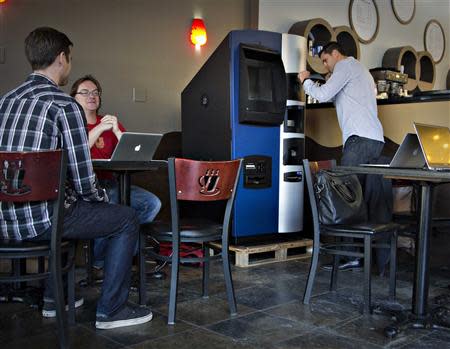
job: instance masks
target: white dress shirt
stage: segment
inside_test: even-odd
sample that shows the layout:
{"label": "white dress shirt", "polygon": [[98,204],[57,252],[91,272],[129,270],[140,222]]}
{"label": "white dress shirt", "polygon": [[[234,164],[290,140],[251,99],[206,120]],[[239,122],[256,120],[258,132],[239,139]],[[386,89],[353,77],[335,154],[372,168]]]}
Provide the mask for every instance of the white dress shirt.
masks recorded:
{"label": "white dress shirt", "polygon": [[374,81],[368,70],[358,61],[352,57],[348,57],[336,63],[333,73],[326,83],[320,86],[316,86],[312,80],[308,79],[304,81],[303,85],[305,93],[322,102],[334,101],[339,124],[342,131],[343,139],[343,145],[350,136],[354,135],[384,142],[382,125],[377,116],[377,107]]}

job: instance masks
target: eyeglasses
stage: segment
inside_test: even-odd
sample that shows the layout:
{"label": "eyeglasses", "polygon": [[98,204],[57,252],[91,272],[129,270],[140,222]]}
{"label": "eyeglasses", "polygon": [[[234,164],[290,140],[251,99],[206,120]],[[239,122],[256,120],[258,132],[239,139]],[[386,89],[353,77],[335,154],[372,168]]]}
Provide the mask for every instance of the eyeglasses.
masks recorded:
{"label": "eyeglasses", "polygon": [[96,97],[100,97],[101,95],[101,93],[97,90],[90,91],[86,89],[84,89],[80,91],[75,94],[79,94],[86,98],[89,96]]}

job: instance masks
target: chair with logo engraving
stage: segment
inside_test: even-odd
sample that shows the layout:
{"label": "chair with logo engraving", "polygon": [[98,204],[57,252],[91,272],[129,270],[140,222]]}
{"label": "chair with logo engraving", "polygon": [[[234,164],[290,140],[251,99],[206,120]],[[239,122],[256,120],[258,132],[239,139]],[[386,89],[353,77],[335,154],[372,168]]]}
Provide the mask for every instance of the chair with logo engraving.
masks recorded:
{"label": "chair with logo engraving", "polygon": [[[171,263],[171,277],[168,318],[168,324],[175,324],[178,281],[179,267],[180,263],[201,263],[203,267],[202,293],[203,297],[208,297],[209,270],[210,260],[221,257],[227,295],[231,315],[235,315],[237,311],[229,259],[229,233],[230,221],[241,165],[241,160],[224,161],[200,161],[178,158],[169,158],[168,163],[171,213],[171,224],[156,222],[149,223],[141,227],[139,259],[140,265],[140,290],[145,289],[145,254],[153,258]],[[194,220],[180,219],[179,201],[199,202],[209,205],[214,205],[218,202],[223,202],[223,222],[219,223],[202,217]],[[144,241],[148,236],[160,242],[172,242],[172,253],[168,256],[157,254],[152,248],[146,247]],[[180,257],[180,243],[197,243],[203,249],[203,257],[194,256],[190,257]],[[213,241],[221,241],[221,254],[210,256],[208,243]]]}
{"label": "chair with logo engraving", "polygon": [[[57,331],[60,349],[68,347],[68,334],[62,277],[63,272],[68,274],[68,287],[69,323],[74,323],[74,244],[69,241],[62,241],[66,170],[67,166],[67,153],[61,149],[52,151],[18,152],[0,152],[0,197],[3,219],[1,231],[9,236],[14,236],[5,222],[16,216],[16,211],[7,210],[13,205],[17,208],[34,204],[32,203],[47,201],[49,210],[52,214],[51,223],[51,241],[41,240],[37,241],[27,240],[0,239],[0,259],[11,260],[11,273],[0,273],[0,283],[16,284],[52,278],[52,286],[54,291]],[[33,273],[32,267],[26,268],[26,261],[38,259],[37,271]],[[64,264],[61,258],[67,254],[67,260]],[[48,259],[48,270],[45,270],[45,259]],[[36,208],[32,212],[36,212]]]}

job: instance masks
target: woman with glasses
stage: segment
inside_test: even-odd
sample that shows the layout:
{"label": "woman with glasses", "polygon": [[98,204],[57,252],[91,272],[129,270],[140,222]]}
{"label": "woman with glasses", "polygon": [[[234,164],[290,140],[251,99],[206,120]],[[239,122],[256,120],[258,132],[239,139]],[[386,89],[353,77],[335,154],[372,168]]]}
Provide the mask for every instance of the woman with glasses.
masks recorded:
{"label": "woman with glasses", "polygon": [[[82,107],[85,113],[89,135],[89,143],[92,159],[109,159],[113,152],[125,129],[119,121],[116,116],[107,114],[103,116],[98,113],[101,106],[101,97],[102,89],[100,83],[91,75],[87,75],[76,80],[72,86],[70,94]],[[131,205],[137,212],[141,224],[152,222],[162,206],[158,197],[152,193],[132,184],[130,195],[131,201]],[[105,188],[111,203],[119,203],[119,193],[118,182],[111,171],[96,171],[101,186]],[[94,243],[94,267],[101,269],[103,265],[104,254],[106,250],[106,239],[96,239]]]}

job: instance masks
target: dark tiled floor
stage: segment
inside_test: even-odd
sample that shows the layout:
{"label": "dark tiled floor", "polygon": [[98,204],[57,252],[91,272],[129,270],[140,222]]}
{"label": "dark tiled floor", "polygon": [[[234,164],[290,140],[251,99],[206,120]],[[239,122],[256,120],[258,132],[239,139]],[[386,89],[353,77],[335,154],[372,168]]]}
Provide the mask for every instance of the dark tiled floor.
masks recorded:
{"label": "dark tiled floor", "polygon": [[[181,268],[179,301],[177,311],[177,325],[167,326],[167,312],[169,280],[150,280],[148,287],[149,304],[154,311],[154,318],[149,324],[112,330],[98,331],[94,328],[95,302],[99,294],[99,287],[79,289],[86,301],[85,306],[77,312],[77,325],[71,328],[71,348],[133,348],[137,349],[156,348],[352,348],[450,348],[450,330],[406,330],[391,341],[383,336],[383,328],[391,322],[390,317],[378,313],[368,316],[360,315],[362,272],[344,272],[339,275],[338,291],[328,292],[329,273],[321,270],[316,279],[311,305],[303,305],[301,301],[309,267],[309,260],[272,264],[244,269],[232,268],[239,314],[230,318],[219,262],[212,266],[209,298],[201,298],[201,269],[186,267]],[[38,311],[20,304],[0,304],[0,347],[5,348],[56,348],[55,324],[53,320],[43,319]],[[399,309],[409,309],[411,304],[414,258],[400,250],[396,303],[389,303],[387,299],[388,289],[387,279],[373,275],[373,298],[376,303]],[[448,257],[450,242],[450,232],[441,232],[432,238],[430,298],[444,294],[450,294],[450,275]],[[132,292],[130,300],[137,301],[137,295]]]}

